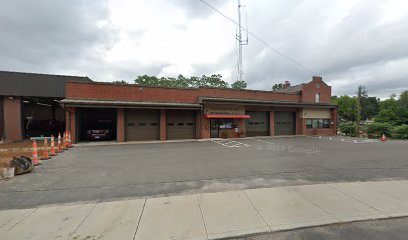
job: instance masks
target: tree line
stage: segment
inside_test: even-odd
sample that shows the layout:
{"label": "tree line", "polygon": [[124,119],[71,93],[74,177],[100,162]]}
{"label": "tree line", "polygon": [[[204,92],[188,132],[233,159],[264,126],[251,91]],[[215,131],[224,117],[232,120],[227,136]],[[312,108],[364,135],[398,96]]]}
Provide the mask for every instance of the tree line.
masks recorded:
{"label": "tree line", "polygon": [[343,134],[350,136],[355,136],[366,135],[367,137],[378,138],[383,134],[389,137],[404,139],[408,139],[408,90],[404,91],[398,96],[394,94],[389,97],[391,98],[382,101],[378,98],[368,96],[368,92],[364,86],[359,86],[355,96],[332,96],[332,103],[338,105],[339,129]]}
{"label": "tree line", "polygon": [[[175,77],[162,77],[150,76],[146,75],[138,76],[133,82],[141,86],[160,87],[188,88],[208,87],[223,88],[244,89],[247,87],[247,83],[244,81],[236,81],[230,85],[229,83],[223,80],[221,74],[215,74],[208,76],[207,75],[186,77],[180,74],[179,76]],[[122,80],[123,81],[116,81],[113,83],[124,84],[128,83]]]}

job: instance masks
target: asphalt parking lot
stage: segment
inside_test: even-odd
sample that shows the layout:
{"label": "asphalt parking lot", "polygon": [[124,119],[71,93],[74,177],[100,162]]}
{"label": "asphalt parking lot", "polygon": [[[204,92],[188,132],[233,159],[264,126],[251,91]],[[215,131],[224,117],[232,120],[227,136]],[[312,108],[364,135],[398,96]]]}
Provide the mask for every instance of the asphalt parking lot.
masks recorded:
{"label": "asphalt parking lot", "polygon": [[0,182],[0,209],[25,208],[36,206],[84,201],[107,201],[138,197],[172,195],[202,192],[211,192],[252,188],[327,182],[399,179],[408,179],[408,141],[389,141],[385,142],[337,137],[297,137],[288,137],[250,138],[234,140],[221,140],[167,143],[135,144],[100,146],[86,146],[76,147],[46,162],[32,173],[16,177],[7,181]]}

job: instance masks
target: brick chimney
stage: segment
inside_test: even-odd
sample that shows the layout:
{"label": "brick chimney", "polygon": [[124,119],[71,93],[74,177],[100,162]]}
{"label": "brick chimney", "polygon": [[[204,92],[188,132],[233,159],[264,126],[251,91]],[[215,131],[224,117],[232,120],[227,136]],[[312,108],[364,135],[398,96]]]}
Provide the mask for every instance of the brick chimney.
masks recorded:
{"label": "brick chimney", "polygon": [[283,89],[288,89],[290,86],[291,85],[289,81],[285,81],[285,83],[283,85]]}

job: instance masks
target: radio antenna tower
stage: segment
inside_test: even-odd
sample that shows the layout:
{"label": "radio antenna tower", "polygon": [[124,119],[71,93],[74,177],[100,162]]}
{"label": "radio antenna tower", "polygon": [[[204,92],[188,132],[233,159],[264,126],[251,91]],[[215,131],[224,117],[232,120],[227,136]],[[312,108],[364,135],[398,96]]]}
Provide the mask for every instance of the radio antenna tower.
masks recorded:
{"label": "radio antenna tower", "polygon": [[[238,53],[238,62],[237,66],[238,74],[238,81],[243,81],[243,66],[242,47],[244,45],[248,45],[248,37],[247,18],[246,7],[245,5],[241,5],[241,1],[237,0],[238,4],[238,26],[239,24],[238,34],[236,34],[236,38],[239,50]],[[245,8],[245,29],[242,27],[241,12],[241,8]],[[245,40],[244,38],[243,40],[242,34],[242,30],[245,30],[246,36]]]}

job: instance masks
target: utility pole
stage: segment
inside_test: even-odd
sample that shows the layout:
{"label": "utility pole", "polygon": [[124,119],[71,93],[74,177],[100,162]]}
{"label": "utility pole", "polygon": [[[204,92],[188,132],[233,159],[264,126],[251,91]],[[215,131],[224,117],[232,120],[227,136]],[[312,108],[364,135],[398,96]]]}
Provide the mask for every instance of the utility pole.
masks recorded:
{"label": "utility pole", "polygon": [[[239,0],[237,0],[238,4],[238,22],[239,26],[238,33],[236,37],[238,44],[239,49],[238,52],[238,62],[237,66],[238,74],[238,81],[243,81],[243,66],[242,47],[244,45],[248,45],[248,33],[246,30],[247,35],[245,40],[242,39],[242,32],[241,13],[241,8],[246,6],[241,5],[241,1]],[[245,19],[246,21],[248,20],[246,19]],[[246,24],[247,25],[247,21]],[[247,30],[247,26],[246,27]]]}

